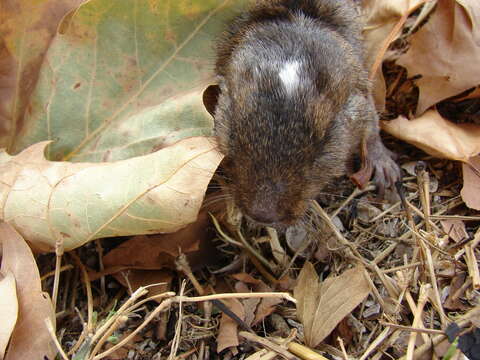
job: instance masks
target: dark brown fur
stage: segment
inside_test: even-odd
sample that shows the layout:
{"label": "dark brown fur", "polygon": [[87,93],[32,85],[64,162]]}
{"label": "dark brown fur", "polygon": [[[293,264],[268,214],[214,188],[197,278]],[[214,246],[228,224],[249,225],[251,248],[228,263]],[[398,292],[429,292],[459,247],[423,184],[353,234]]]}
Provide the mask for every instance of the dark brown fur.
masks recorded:
{"label": "dark brown fur", "polygon": [[[314,199],[326,184],[351,171],[352,155],[360,152],[362,141],[366,146],[365,162],[374,167],[379,187],[391,186],[399,176],[398,168],[381,142],[378,133],[378,120],[371,97],[363,56],[360,24],[353,2],[334,0],[272,0],[260,2],[249,11],[236,18],[218,42],[216,69],[220,87],[210,92],[218,96],[213,112],[215,119],[215,132],[221,151],[225,154],[224,169],[230,190],[236,203],[245,215],[257,222],[274,226],[285,226],[295,223],[306,211],[309,199]],[[301,63],[299,74],[300,82],[293,92],[287,91],[278,74],[287,61],[297,61]]]}

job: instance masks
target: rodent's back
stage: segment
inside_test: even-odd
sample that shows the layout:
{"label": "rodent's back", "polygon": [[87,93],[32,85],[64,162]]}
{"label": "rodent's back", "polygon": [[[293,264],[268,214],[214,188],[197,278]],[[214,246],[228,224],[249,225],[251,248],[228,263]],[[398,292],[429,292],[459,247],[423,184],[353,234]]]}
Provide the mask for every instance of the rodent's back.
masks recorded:
{"label": "rodent's back", "polygon": [[272,0],[262,2],[235,20],[219,42],[216,69],[219,79],[220,93],[215,111],[215,129],[220,149],[226,156],[225,171],[230,180],[230,188],[237,203],[245,213],[259,222],[289,224],[305,212],[305,200],[313,198],[327,182],[345,173],[353,148],[358,146],[359,140],[352,139],[352,127],[364,127],[362,123],[348,123],[347,112],[354,93],[368,94],[368,83],[363,62],[359,23],[353,2],[329,0]]}

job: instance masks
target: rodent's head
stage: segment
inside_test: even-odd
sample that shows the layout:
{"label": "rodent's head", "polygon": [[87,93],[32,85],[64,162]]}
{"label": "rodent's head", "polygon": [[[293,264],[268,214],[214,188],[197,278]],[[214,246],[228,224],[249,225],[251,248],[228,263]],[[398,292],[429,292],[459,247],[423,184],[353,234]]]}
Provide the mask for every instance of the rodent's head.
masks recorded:
{"label": "rodent's head", "polygon": [[301,96],[286,97],[276,89],[281,89],[280,84],[272,83],[272,88],[248,90],[229,87],[222,83],[220,88],[211,88],[206,93],[215,93],[218,98],[214,111],[215,123],[215,133],[218,145],[225,158],[222,164],[228,191],[243,214],[255,222],[274,227],[283,228],[301,221],[307,210],[310,200],[315,198],[325,185],[346,172],[346,154],[340,143],[342,128],[333,120],[338,111],[333,111],[335,103],[314,91],[310,94],[308,90]]}

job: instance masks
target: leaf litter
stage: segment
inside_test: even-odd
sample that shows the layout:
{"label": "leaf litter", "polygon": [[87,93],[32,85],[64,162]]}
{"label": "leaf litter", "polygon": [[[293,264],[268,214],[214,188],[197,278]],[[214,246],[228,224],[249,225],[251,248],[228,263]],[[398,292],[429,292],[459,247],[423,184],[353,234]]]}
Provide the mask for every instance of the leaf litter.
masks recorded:
{"label": "leaf litter", "polygon": [[[403,182],[405,194],[403,202],[393,194],[391,203],[380,203],[371,191],[358,191],[345,180],[319,197],[318,219],[329,215],[336,220],[312,225],[314,241],[305,247],[288,248],[281,234],[246,227],[238,216],[233,224],[225,210],[214,213],[214,224],[204,211],[198,218],[199,202],[180,230],[169,234],[93,240],[109,236],[146,234],[135,225],[146,221],[139,208],[133,206],[128,221],[112,225],[112,233],[95,235],[95,223],[107,216],[119,197],[127,201],[124,194],[90,204],[94,211],[77,215],[87,233],[72,245],[55,241],[60,233],[74,230],[70,222],[47,228],[30,218],[18,230],[34,248],[57,252],[36,256],[44,290],[52,291],[58,281],[56,333],[65,358],[152,359],[174,358],[219,359],[325,358],[346,359],[422,359],[432,355],[444,357],[449,346],[444,332],[451,322],[463,329],[478,325],[480,277],[478,266],[480,235],[478,209],[478,137],[474,111],[480,103],[474,87],[480,83],[469,68],[478,58],[478,3],[474,1],[372,1],[368,22],[382,34],[370,39],[370,61],[384,63],[374,83],[380,110],[385,103],[384,128],[405,125],[395,134],[418,148],[387,138],[387,145],[400,155],[399,164],[413,163]],[[238,1],[234,7],[224,1],[179,3],[170,9],[154,1],[137,10],[143,17],[122,17],[126,28],[138,21],[147,23],[160,13],[161,39],[149,38],[170,50],[162,41],[179,46],[180,52],[170,53],[175,75],[188,65],[197,69],[184,75],[187,81],[173,97],[151,96],[155,91],[172,92],[172,81],[152,60],[156,55],[140,56],[138,63],[98,63],[106,71],[97,78],[92,69],[75,68],[91,53],[94,28],[101,40],[109,37],[111,43],[100,51],[110,52],[129,38],[122,39],[122,30],[110,37],[108,10],[125,11],[122,7],[102,8],[105,3],[97,0],[64,18],[50,45],[47,63],[55,65],[52,72],[37,68],[30,90],[5,93],[9,123],[2,123],[1,129],[15,128],[13,141],[16,151],[36,149],[36,160],[29,166],[4,152],[1,160],[11,165],[1,183],[9,190],[20,172],[40,174],[20,189],[20,198],[3,197],[2,206],[14,226],[29,210],[37,218],[49,208],[33,190],[54,175],[51,170],[41,173],[46,164],[65,172],[91,167],[102,167],[108,182],[86,176],[93,192],[105,183],[113,190],[118,177],[109,163],[97,162],[124,159],[152,164],[148,155],[173,148],[184,137],[210,134],[211,120],[201,107],[201,84],[210,76],[204,59],[195,60],[198,49],[211,42],[222,21],[246,4]],[[16,64],[19,52],[2,27],[3,64]],[[48,163],[38,142],[62,137],[47,153],[48,159],[68,159],[98,163]],[[79,101],[71,125],[55,114],[68,113],[60,96]],[[178,219],[185,203],[176,194],[164,215]],[[115,81],[124,89],[104,94],[109,75],[130,71]],[[210,204],[223,201],[216,178],[208,190]],[[82,198],[64,192],[62,212],[75,201],[82,208]],[[186,119],[195,131],[189,132],[171,125],[176,118]],[[17,351],[15,333],[20,330],[18,319],[6,353]],[[185,190],[194,177],[189,171],[176,190]],[[43,323],[41,340],[51,345],[51,336]],[[96,25],[89,28],[87,12],[98,15]],[[207,32],[193,30],[204,15]],[[45,113],[45,94],[52,97],[54,106]],[[50,115],[55,121],[52,134],[45,133]],[[11,103],[19,107],[14,113],[28,115],[12,119]],[[98,94],[84,91],[96,81]],[[188,278],[185,290],[180,290],[179,279]],[[194,189],[203,197],[208,176],[204,185]],[[45,57],[45,49],[26,55]],[[206,254],[199,251],[207,242],[212,244]],[[425,136],[418,136],[417,124],[422,124]],[[12,271],[19,290],[21,276]],[[444,109],[464,110],[451,116]],[[184,32],[175,26],[187,22]],[[35,306],[45,301],[32,297]],[[226,315],[229,308],[238,319]],[[20,263],[33,265],[22,257]],[[104,19],[105,29],[97,27]],[[42,190],[46,199],[52,193]],[[85,191],[80,182],[77,192]],[[188,259],[179,265],[183,254]],[[31,325],[38,323],[40,312]],[[127,232],[118,229],[123,223]]]}

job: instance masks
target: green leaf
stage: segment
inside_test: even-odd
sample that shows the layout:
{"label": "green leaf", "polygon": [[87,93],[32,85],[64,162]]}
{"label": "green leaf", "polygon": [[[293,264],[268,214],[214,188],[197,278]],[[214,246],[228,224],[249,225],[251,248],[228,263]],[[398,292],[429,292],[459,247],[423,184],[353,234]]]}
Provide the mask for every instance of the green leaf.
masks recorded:
{"label": "green leaf", "polygon": [[173,1],[155,0],[143,1],[91,0],[82,5],[63,19],[51,43],[40,70],[39,79],[31,96],[20,133],[16,136],[13,149],[17,152],[41,140],[54,140],[48,149],[47,158],[80,161],[112,161],[146,154],[171,145],[184,138],[211,134],[212,119],[203,107],[201,93],[212,80],[215,38],[225,26],[225,22],[247,4],[248,0],[185,0]]}

